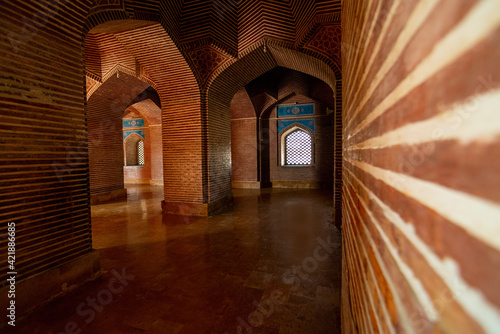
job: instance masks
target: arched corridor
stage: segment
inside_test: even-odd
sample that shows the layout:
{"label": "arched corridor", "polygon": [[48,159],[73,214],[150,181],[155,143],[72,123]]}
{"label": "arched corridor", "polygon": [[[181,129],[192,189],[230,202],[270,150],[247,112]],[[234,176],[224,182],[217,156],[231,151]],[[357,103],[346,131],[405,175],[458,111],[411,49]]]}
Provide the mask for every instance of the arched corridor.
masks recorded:
{"label": "arched corridor", "polygon": [[[83,333],[224,333],[269,333],[436,333],[497,333],[500,326],[500,112],[500,1],[492,0],[54,0],[0,1],[0,170],[0,288],[1,332],[44,332]],[[255,300],[279,299],[284,290],[284,301],[271,312]],[[321,243],[334,233],[335,251]],[[124,271],[135,271],[133,280]]]}
{"label": "arched corridor", "polygon": [[[307,74],[281,67],[276,67],[253,80],[236,92],[230,103],[231,119],[232,188],[263,188],[267,187],[296,188],[333,188],[333,179],[334,153],[331,149],[334,143],[333,132],[333,111],[335,104],[334,93],[328,84]],[[292,168],[281,159],[284,155],[283,134],[293,127],[300,127],[314,137],[311,141],[311,159],[307,166]]]}

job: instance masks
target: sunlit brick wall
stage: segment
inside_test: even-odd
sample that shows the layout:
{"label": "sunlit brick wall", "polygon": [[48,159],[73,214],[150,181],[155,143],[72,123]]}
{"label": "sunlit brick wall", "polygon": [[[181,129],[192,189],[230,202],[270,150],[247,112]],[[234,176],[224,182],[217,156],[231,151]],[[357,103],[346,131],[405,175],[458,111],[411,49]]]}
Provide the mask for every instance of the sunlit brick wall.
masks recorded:
{"label": "sunlit brick wall", "polygon": [[344,261],[342,309],[342,324],[344,332],[419,333],[497,333],[500,327],[500,237],[500,186],[498,174],[500,167],[500,65],[500,2],[492,0],[474,1],[345,1],[342,15],[343,39],[343,146],[343,243]]}

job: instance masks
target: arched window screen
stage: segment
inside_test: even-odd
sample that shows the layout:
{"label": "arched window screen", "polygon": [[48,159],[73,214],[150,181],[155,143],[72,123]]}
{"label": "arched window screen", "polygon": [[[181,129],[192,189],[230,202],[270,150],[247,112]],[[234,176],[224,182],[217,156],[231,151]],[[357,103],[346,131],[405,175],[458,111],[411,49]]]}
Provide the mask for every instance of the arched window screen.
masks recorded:
{"label": "arched window screen", "polygon": [[144,143],[142,140],[137,143],[137,165],[143,166],[145,165],[144,152]]}
{"label": "arched window screen", "polygon": [[145,164],[144,144],[144,140],[138,136],[133,135],[126,138],[125,148],[125,152],[126,166],[144,166]]}
{"label": "arched window screen", "polygon": [[312,138],[310,134],[302,130],[298,129],[286,135],[284,148],[285,160],[285,165],[308,165],[312,164],[312,157],[313,153],[312,142]]}

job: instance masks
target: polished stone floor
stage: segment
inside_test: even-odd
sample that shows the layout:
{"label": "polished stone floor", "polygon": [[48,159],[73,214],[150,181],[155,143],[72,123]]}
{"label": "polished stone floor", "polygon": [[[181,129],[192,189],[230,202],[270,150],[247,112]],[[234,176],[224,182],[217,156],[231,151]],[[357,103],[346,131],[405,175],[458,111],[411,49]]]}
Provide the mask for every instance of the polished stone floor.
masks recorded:
{"label": "polished stone floor", "polygon": [[44,306],[18,324],[16,333],[110,333],[165,333],[169,334],[240,333],[340,333],[340,287],[341,253],[340,233],[332,224],[332,192],[316,190],[234,190],[234,206],[218,215],[206,218],[161,215],[162,188],[145,186],[128,186],[128,202],[92,206],[92,225],[93,247],[100,251],[103,274],[97,279]]}

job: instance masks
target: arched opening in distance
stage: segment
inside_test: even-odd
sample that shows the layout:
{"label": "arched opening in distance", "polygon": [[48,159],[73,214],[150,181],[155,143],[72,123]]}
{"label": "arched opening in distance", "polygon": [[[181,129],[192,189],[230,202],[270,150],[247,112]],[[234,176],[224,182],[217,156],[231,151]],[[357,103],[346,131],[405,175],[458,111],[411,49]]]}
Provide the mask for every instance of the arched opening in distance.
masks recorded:
{"label": "arched opening in distance", "polygon": [[[230,104],[231,120],[232,186],[238,188],[293,187],[316,188],[331,188],[333,184],[333,110],[335,102],[332,89],[324,82],[304,73],[281,67],[276,67],[255,79],[236,92]],[[306,164],[295,164],[295,168],[289,168],[293,164],[286,164],[284,150],[286,141],[284,139],[291,130],[300,128],[311,136],[311,162]]]}
{"label": "arched opening in distance", "polygon": [[[94,58],[98,60],[92,67],[101,71],[100,76],[87,72],[87,80],[88,92],[93,90],[94,81],[100,82],[119,73],[120,78],[124,72],[137,78],[155,89],[161,102],[161,120],[162,146],[169,148],[169,154],[162,154],[162,174],[157,172],[155,180],[162,183],[164,191],[162,204],[163,212],[170,213],[180,213],[187,206],[195,215],[202,211],[205,202],[203,173],[205,166],[202,162],[202,129],[200,113],[200,89],[193,73],[186,60],[160,22],[152,21],[130,20],[128,13],[122,10],[100,12],[89,17],[84,31],[88,33],[85,41],[88,46],[89,35],[105,42],[94,43],[93,51],[86,47],[86,58]],[[86,60],[87,70],[91,67]],[[145,147],[147,161],[147,141]],[[175,71],[165,70],[175,68]],[[191,126],[181,126],[187,123]],[[123,169],[123,154],[121,158]],[[110,16],[115,20],[109,21]],[[155,56],[151,56],[152,49]],[[131,101],[127,101],[125,108]],[[155,153],[155,157],[161,156]]]}
{"label": "arched opening in distance", "polygon": [[[163,165],[161,111],[161,106],[159,97],[155,90],[150,87],[145,91],[127,107],[123,114],[123,134],[125,159],[124,164],[124,178],[125,186],[132,184],[145,184],[159,186],[163,186]],[[129,163],[129,158],[128,153],[132,150],[131,146],[127,146],[129,138],[135,138],[140,138],[136,145],[142,145],[137,157],[142,157],[142,163],[137,163],[133,164]],[[134,158],[130,158],[134,162]]]}
{"label": "arched opening in distance", "polygon": [[[138,133],[145,140],[145,129],[139,128],[124,129],[123,116],[128,109],[152,109],[158,114],[156,123],[160,126],[157,132],[161,134],[160,110],[161,104],[157,92],[150,86],[154,84],[150,76],[139,63],[137,58],[121,43],[119,35],[131,33],[136,29],[152,26],[155,22],[143,21],[117,20],[103,23],[91,28],[85,36],[85,53],[88,133],[90,186],[91,204],[98,204],[113,200],[126,198],[124,165],[128,165],[134,158],[137,167],[137,156],[130,158],[125,153],[137,152],[137,148],[124,150],[125,130]],[[149,162],[148,151],[151,143],[144,143],[144,160]],[[157,139],[161,143],[161,135]]]}
{"label": "arched opening in distance", "polygon": [[[209,179],[209,194],[211,201],[231,194],[231,187],[235,185],[231,176],[233,167],[230,159],[222,159],[226,163],[221,163],[221,156],[231,156],[231,140],[233,136],[230,131],[220,131],[220,129],[234,127],[235,122],[231,120],[231,105],[236,105],[232,99],[238,95],[243,98],[246,105],[252,106],[254,113],[253,119],[262,118],[261,114],[257,114],[255,106],[257,104],[260,112],[268,112],[282,102],[283,97],[265,91],[260,94],[256,94],[252,100],[247,90],[247,98],[244,91],[250,83],[272,70],[279,67],[309,75],[323,82],[329,91],[331,104],[324,110],[330,112],[336,108],[338,103],[335,98],[336,81],[335,70],[323,61],[296,51],[270,44],[262,46],[249,53],[235,63],[223,70],[210,84],[208,92],[208,142],[209,152],[208,163],[210,172]],[[258,171],[259,178],[250,181],[246,180],[240,185],[246,187],[258,187],[265,186],[265,176],[260,177],[265,171]],[[276,137],[270,130],[256,123],[257,134],[263,133],[270,138]],[[276,154],[270,153],[270,159],[276,159]],[[255,160],[263,159],[261,153]],[[242,128],[234,131],[244,131]],[[332,151],[333,144],[328,150]],[[254,66],[257,62],[260,66]]]}

